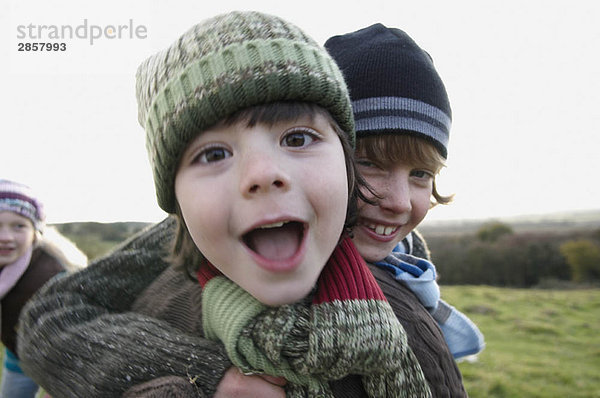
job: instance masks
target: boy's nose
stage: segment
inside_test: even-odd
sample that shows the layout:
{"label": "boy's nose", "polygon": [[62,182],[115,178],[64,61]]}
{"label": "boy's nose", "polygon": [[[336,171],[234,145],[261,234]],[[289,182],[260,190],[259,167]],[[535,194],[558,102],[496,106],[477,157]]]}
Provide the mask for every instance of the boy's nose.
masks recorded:
{"label": "boy's nose", "polygon": [[380,202],[380,206],[385,210],[395,213],[400,214],[406,213],[411,211],[412,207],[410,193],[410,185],[407,179],[390,177],[386,189]]}
{"label": "boy's nose", "polygon": [[265,193],[274,190],[280,190],[285,191],[289,189],[290,183],[290,179],[276,159],[264,153],[255,153],[247,156],[241,164],[241,177],[240,188],[242,195],[249,196],[253,196],[259,193]]}

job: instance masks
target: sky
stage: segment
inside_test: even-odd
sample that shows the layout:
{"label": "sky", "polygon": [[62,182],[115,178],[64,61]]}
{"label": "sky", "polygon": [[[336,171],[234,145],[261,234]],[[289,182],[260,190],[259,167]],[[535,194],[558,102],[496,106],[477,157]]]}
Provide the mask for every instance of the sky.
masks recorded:
{"label": "sky", "polygon": [[[436,180],[441,194],[456,194],[452,205],[434,208],[427,217],[431,220],[455,220],[510,217],[600,208],[600,187],[597,162],[600,140],[600,2],[595,0],[545,1],[534,0],[478,1],[403,1],[305,0],[298,2],[259,0],[182,1],[114,0],[87,2],[72,0],[43,1],[11,0],[0,3],[0,120],[0,176],[31,185],[45,203],[49,223],[80,221],[160,221],[166,214],[157,206],[142,128],[138,123],[135,95],[135,69],[145,58],[173,43],[186,29],[206,18],[232,10],[256,10],[274,14],[296,24],[321,44],[330,36],[351,32],[378,22],[404,30],[431,55],[449,94],[453,115],[447,166]],[[18,51],[19,46],[36,42],[64,44],[65,51]]]}

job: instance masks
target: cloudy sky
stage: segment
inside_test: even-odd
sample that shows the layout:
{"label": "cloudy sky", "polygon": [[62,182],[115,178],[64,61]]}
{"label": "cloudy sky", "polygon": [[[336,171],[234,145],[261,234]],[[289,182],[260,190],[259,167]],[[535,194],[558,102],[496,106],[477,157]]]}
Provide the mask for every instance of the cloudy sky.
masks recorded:
{"label": "cloudy sky", "polygon": [[[165,216],[156,204],[144,143],[144,133],[138,123],[134,90],[136,65],[154,52],[167,46],[192,25],[208,17],[234,9],[253,9],[278,15],[298,25],[322,44],[331,35],[350,32],[377,22],[403,29],[431,54],[449,93],[454,116],[447,168],[438,179],[441,192],[456,194],[455,204],[431,211],[430,219],[472,219],[600,208],[600,187],[597,162],[600,144],[600,2],[594,0],[550,1],[380,1],[315,1],[224,0],[212,1],[104,0],[100,2],[9,0],[0,4],[0,114],[2,121],[0,148],[0,177],[21,181],[35,188],[46,203],[49,222],[88,221],[158,221]],[[18,51],[20,46],[39,41],[65,44],[65,51]],[[53,27],[71,26],[74,37],[50,37]],[[103,28],[103,38],[90,37]]]}

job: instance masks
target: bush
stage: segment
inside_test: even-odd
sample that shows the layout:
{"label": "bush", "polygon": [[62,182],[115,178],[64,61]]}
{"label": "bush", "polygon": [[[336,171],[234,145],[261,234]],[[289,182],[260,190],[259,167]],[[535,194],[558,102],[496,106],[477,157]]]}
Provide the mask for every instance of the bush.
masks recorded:
{"label": "bush", "polygon": [[569,241],[561,245],[560,249],[567,260],[567,262],[571,269],[573,274],[573,281],[580,282],[595,281],[600,280],[600,249],[595,243],[590,240],[584,239]]}
{"label": "bush", "polygon": [[501,237],[508,234],[512,234],[513,232],[512,228],[504,223],[498,222],[492,222],[485,224],[478,230],[477,235],[479,240],[486,242],[495,242]]}
{"label": "bush", "polygon": [[571,269],[560,249],[560,245],[565,241],[565,237],[551,234],[517,233],[506,233],[492,241],[482,241],[476,236],[467,234],[458,236],[438,236],[427,240],[432,254],[432,259],[437,268],[441,284],[483,284],[499,286],[532,287],[547,279],[566,281],[571,279]]}

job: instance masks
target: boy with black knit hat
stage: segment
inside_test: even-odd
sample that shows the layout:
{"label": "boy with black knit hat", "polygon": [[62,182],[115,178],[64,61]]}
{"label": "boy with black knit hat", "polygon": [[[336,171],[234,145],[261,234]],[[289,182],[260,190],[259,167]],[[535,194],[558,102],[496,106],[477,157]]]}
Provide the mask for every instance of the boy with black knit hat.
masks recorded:
{"label": "boy with black knit hat", "polygon": [[457,358],[478,353],[484,348],[483,336],[475,325],[464,315],[441,299],[434,266],[428,261],[429,255],[422,239],[415,229],[433,205],[450,203],[451,198],[440,195],[436,189],[435,178],[445,163],[451,123],[451,110],[445,87],[433,64],[432,58],[403,31],[376,24],[355,32],[330,38],[324,45],[342,70],[351,95],[356,126],[357,142],[356,157],[360,171],[379,197],[375,204],[360,202],[358,224],[353,231],[353,240],[364,259],[390,272],[416,295],[440,325],[452,354]]}
{"label": "boy with black knit hat", "polygon": [[[177,264],[193,270],[194,277],[202,286],[202,331],[206,337],[221,342],[233,364],[244,372],[285,377],[287,396],[339,396],[329,382],[358,374],[366,396],[431,396],[422,372],[407,343],[405,333],[376,282],[343,229],[352,226],[354,199],[362,197],[360,178],[355,172],[351,148],[354,139],[352,109],[341,73],[326,51],[292,24],[273,16],[252,12],[235,12],[212,18],[190,29],[166,50],[146,60],[138,70],[137,91],[140,124],[144,125],[159,205],[180,222],[172,253]],[[80,364],[90,346],[84,343],[74,351],[61,334],[83,315],[77,305],[64,307],[66,290],[90,293],[87,279],[97,276],[95,271],[83,272],[49,287],[46,296],[56,292],[63,304],[58,311],[38,319],[38,338],[24,337],[30,345],[42,338],[62,347],[60,354]],[[169,369],[170,350],[157,359],[156,352],[143,363],[129,363],[130,368],[144,368],[146,374],[121,375],[132,385],[149,378],[171,375],[187,377],[191,369]],[[84,377],[83,386],[71,376],[59,383],[44,385],[54,397],[79,392],[91,397],[88,377],[115,377],[95,372]],[[200,370],[189,379],[197,389],[206,388],[204,377],[220,380],[221,374],[201,375]],[[34,357],[23,362],[34,377],[43,375]],[[129,303],[140,287],[126,286]],[[38,300],[29,316],[34,318],[43,305]],[[102,308],[107,312],[124,310],[129,304],[120,303],[121,308]],[[123,392],[108,385],[101,394]],[[102,290],[117,290],[123,286],[104,286]],[[144,262],[144,252],[134,260]],[[136,272],[134,267],[119,272]],[[195,356],[189,366],[198,365]],[[196,394],[191,383],[188,393]],[[87,320],[96,315],[85,312]],[[61,358],[48,358],[56,364]],[[128,334],[127,326],[119,332]]]}

